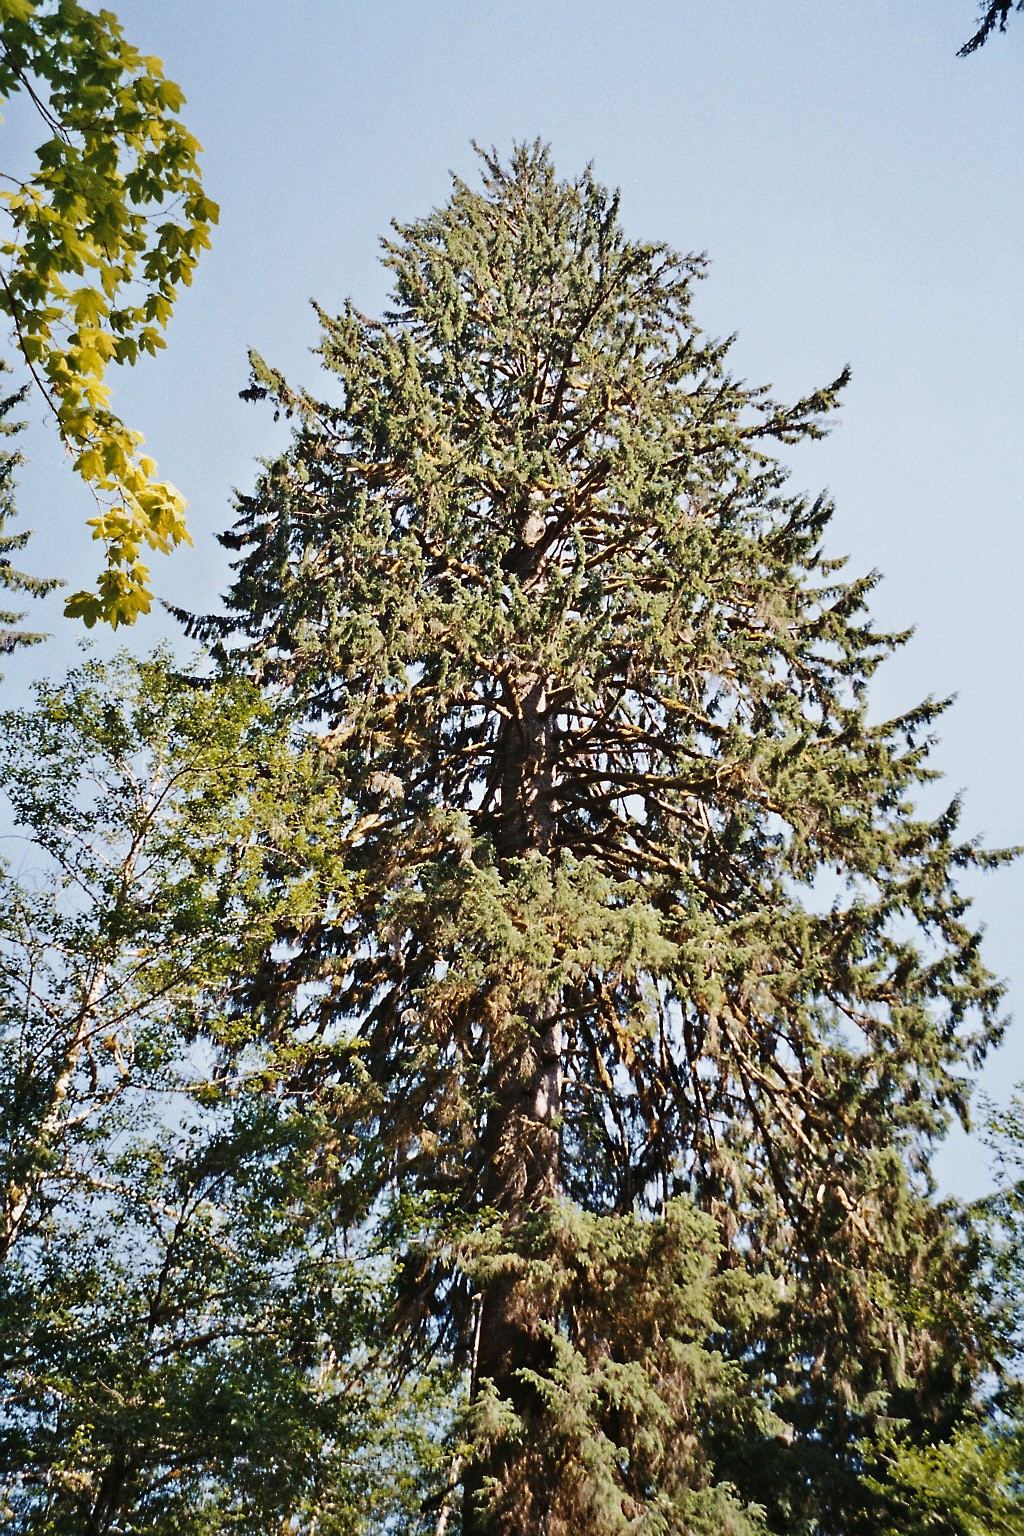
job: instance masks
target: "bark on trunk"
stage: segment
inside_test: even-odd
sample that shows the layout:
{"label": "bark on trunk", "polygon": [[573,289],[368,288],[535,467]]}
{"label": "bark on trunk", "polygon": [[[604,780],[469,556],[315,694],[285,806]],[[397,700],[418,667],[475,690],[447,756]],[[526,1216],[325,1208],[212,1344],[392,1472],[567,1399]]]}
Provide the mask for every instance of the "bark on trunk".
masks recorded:
{"label": "bark on trunk", "polygon": [[45,1164],[53,1142],[60,1132],[68,1095],[88,1040],[95,1028],[95,1014],[106,980],[105,967],[97,966],[89,977],[80,1008],[70,1027],[45,1106],[21,1160],[22,1167],[8,1179],[0,1199],[0,1268],[4,1265],[21,1234],[33,1200],[43,1181]]}
{"label": "bark on trunk", "polygon": [[[516,1086],[518,1091],[495,1109],[501,1125],[496,1155],[490,1162],[483,1203],[503,1214],[509,1229],[558,1195],[563,1028],[555,998],[530,1009],[532,1061]],[[479,1341],[472,1395],[475,1401],[483,1383],[489,1381],[526,1424],[527,1438],[532,1440],[531,1428],[540,1426],[543,1405],[535,1388],[519,1374],[524,1371],[546,1374],[552,1364],[550,1346],[539,1325],[546,1320],[524,1294],[515,1274],[501,1274],[489,1283],[482,1296]],[[484,1481],[491,1477],[505,1483],[516,1453],[497,1446],[487,1459],[468,1465],[464,1481],[463,1536],[482,1536],[515,1531],[516,1536],[543,1536],[549,1526],[551,1490],[535,1489],[530,1513],[519,1507],[513,1524],[489,1522],[483,1508]]]}
{"label": "bark on trunk", "polygon": [[[483,1204],[502,1213],[509,1230],[558,1195],[563,1061],[563,1025],[558,997],[552,995],[522,1010],[525,1041],[518,1059],[496,1062],[492,1087],[494,1098],[485,1136],[488,1155]],[[555,835],[557,772],[552,724],[548,711],[549,678],[534,677],[519,692],[516,713],[500,736],[500,812],[496,844],[500,860],[551,853]],[[539,1425],[542,1405],[535,1388],[520,1378],[523,1370],[544,1374],[551,1364],[550,1347],[539,1326],[544,1320],[524,1296],[513,1275],[500,1275],[483,1292],[472,1394],[474,1401],[487,1380],[529,1426]],[[550,1521],[550,1490],[537,1489],[530,1509],[518,1506],[511,1523],[489,1521],[484,1509],[484,1482],[491,1477],[505,1483],[513,1453],[498,1446],[487,1459],[467,1465],[463,1486],[462,1536],[477,1536],[515,1530],[516,1536],[544,1536]]]}

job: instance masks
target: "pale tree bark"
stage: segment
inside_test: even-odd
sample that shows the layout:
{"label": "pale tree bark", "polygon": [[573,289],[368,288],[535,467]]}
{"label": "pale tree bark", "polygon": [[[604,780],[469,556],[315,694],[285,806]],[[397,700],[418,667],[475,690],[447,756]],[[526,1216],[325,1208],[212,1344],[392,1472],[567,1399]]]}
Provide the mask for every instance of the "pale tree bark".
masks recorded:
{"label": "pale tree bark", "polygon": [[59,1138],[65,1122],[67,1101],[76,1073],[96,1026],[96,1012],[106,984],[106,966],[97,963],[86,980],[80,1007],[71,1024],[43,1111],[32,1133],[30,1143],[20,1158],[24,1170],[7,1179],[3,1192],[3,1208],[0,1214],[0,1267],[4,1264],[22,1234],[32,1203],[45,1177],[45,1165],[49,1150]]}

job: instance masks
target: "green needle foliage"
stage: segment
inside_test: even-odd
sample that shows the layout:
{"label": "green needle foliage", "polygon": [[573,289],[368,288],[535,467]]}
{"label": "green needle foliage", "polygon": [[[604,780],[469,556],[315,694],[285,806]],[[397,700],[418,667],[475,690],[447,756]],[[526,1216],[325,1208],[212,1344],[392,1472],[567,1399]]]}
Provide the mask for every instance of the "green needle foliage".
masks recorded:
{"label": "green needle foliage", "polygon": [[862,1477],[865,1442],[896,1418],[916,1443],[947,1434],[967,1409],[988,1347],[969,1285],[975,1254],[950,1212],[929,1199],[927,1151],[969,1101],[969,1070],[999,1033],[999,988],[983,966],[957,873],[994,860],[958,837],[955,801],[934,818],[917,809],[938,702],[877,723],[866,708],[871,675],[904,636],[878,633],[865,611],[875,577],[844,579],[823,546],[831,505],[791,491],[777,453],[823,432],[846,376],[790,405],[730,374],[727,344],[702,336],[691,314],[702,261],[624,234],[617,199],[590,176],[560,182],[542,147],[484,156],[481,189],[456,181],[450,202],[385,243],[393,307],[379,323],[350,307],[322,324],[330,400],[296,391],[256,358],[252,392],[298,418],[291,447],[268,466],[225,542],[240,554],[227,617],[198,625],[315,722],[350,806],[351,910],[301,927],[266,962],[246,1007],[263,1009],[269,1038],[324,1042],[298,1075],[314,1101],[341,1095],[352,1170],[338,1218],[376,1211],[404,1265],[395,1309],[411,1353],[444,1351],[469,1374],[471,1404],[438,1528],[460,1517],[463,1535],[752,1528],[837,1535],[873,1531],[880,1505]]}
{"label": "green needle foliage", "polygon": [[108,364],[129,363],[164,346],[163,334],[181,284],[188,284],[218,211],[203,191],[198,169],[199,144],[177,118],[185,97],[178,86],[164,77],[160,61],[129,45],[112,11],[93,12],[74,0],[0,0],[0,105],[23,93],[36,109],[46,132],[32,172],[5,175],[0,197],[6,216],[0,244],[0,310],[10,321],[17,348],[49,404],[76,470],[97,497],[100,512],[90,523],[107,559],[95,591],[75,592],[66,611],[86,622],[130,623],[152,605],[147,570],[140,557],[146,549],[166,552],[187,539],[182,495],[158,477],[155,462],[141,453],[142,436],[125,425],[109,406]]}
{"label": "green needle foliage", "polygon": [[481,1487],[500,1529],[657,1533],[684,1529],[693,1536],[753,1536],[764,1529],[760,1509],[743,1501],[731,1485],[715,1478],[707,1453],[710,1428],[756,1439],[782,1431],[741,1363],[722,1353],[730,1334],[763,1322],[772,1309],[771,1289],[736,1270],[718,1271],[721,1248],[711,1219],[680,1198],[664,1208],[659,1219],[585,1213],[568,1202],[553,1203],[520,1224],[514,1250],[502,1222],[467,1250],[466,1270],[482,1298],[502,1287],[545,1347],[544,1369],[520,1368],[519,1386],[532,1389],[517,1402],[502,1399],[493,1380],[481,1379],[466,1421],[472,1455],[485,1457],[491,1474]]}
{"label": "green needle foliage", "polygon": [[[24,548],[30,536],[30,532],[11,533],[7,531],[7,523],[17,516],[14,495],[16,471],[23,458],[18,451],[3,447],[0,451],[0,588],[5,592],[40,596],[60,585],[57,580],[37,578],[22,572],[12,565],[11,556]],[[40,642],[46,635],[15,628],[23,616],[21,612],[0,609],[0,654],[9,654],[19,647]],[[23,423],[11,420],[11,415],[24,403],[27,386],[0,399],[0,437],[9,437],[22,429]],[[0,363],[0,374],[8,370]]]}

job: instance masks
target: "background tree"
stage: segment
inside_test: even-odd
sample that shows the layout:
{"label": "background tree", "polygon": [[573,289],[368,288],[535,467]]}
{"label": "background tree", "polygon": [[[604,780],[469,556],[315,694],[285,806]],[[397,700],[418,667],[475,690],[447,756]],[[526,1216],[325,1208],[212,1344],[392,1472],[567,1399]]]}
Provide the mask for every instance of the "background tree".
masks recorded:
{"label": "background tree", "polygon": [[187,538],[184,499],[173,486],[158,479],[155,462],[141,452],[142,435],[126,426],[109,406],[108,363],[132,363],[164,346],[163,336],[180,284],[188,284],[218,210],[202,189],[197,160],[200,145],[177,118],[184,94],[162,74],[161,63],[128,44],[112,11],[92,12],[74,0],[0,0],[0,104],[24,92],[46,129],[32,172],[8,167],[0,196],[7,219],[0,245],[0,310],[11,322],[13,338],[34,380],[46,397],[76,470],[99,499],[99,514],[90,523],[107,559],[95,592],[78,591],[68,599],[67,611],[87,622],[130,623],[152,603],[142,551],[166,551]]}
{"label": "background tree", "polygon": [[999,1341],[999,1356],[976,1414],[949,1441],[922,1447],[903,1444],[897,1431],[878,1457],[875,1486],[887,1501],[887,1513],[879,1529],[913,1536],[940,1529],[954,1536],[1020,1536],[1024,1531],[1024,1383],[1021,1378],[1024,1317],[1024,1104],[1018,1091],[1007,1110],[989,1116],[987,1140],[996,1157],[997,1186],[992,1194],[975,1202],[966,1211],[982,1253],[981,1282],[991,1306]]}
{"label": "background tree", "polygon": [[378,1296],[389,1265],[334,1225],[335,1189],[344,1152],[327,1109],[301,1107],[279,1088],[283,1068],[237,1016],[224,1028],[236,966],[256,965],[279,922],[344,904],[346,884],[319,817],[338,833],[337,797],[320,772],[320,752],[298,744],[251,687],[238,682],[197,690],[160,660],[81,669],[65,685],[41,687],[36,707],[3,715],[0,779],[25,844],[18,872],[0,876],[0,1193],[0,1509],[5,1528],[35,1536],[123,1531],[279,1533],[286,1521],[353,1536],[417,1503],[418,1459],[430,1467],[431,1379],[402,1394],[390,1383]]}
{"label": "background tree", "polygon": [[[917,809],[936,702],[873,725],[865,701],[873,670],[903,637],[877,633],[864,613],[873,578],[843,581],[821,546],[831,507],[790,492],[777,450],[821,433],[844,378],[788,407],[729,375],[726,345],[702,337],[690,311],[701,262],[624,235],[615,198],[589,176],[559,183],[543,148],[485,157],[482,191],[457,181],[449,204],[386,244],[393,306],[380,324],[350,308],[324,322],[322,352],[339,404],[297,392],[257,359],[252,392],[299,416],[291,448],[269,466],[226,542],[240,554],[227,617],[197,627],[241,647],[256,678],[285,685],[321,732],[352,805],[355,902],[346,922],[305,924],[259,975],[269,1032],[331,1043],[297,1075],[311,1095],[344,1092],[354,1149],[348,1197],[389,1217],[405,1256],[398,1314],[421,1347],[446,1345],[472,1378],[461,1468],[463,1533],[693,1529],[696,1498],[714,1529],[749,1527],[764,1502],[770,1529],[820,1533],[874,1531],[881,1505],[862,1477],[865,1441],[896,1416],[915,1444],[948,1434],[968,1408],[987,1345],[969,1284],[974,1259],[950,1212],[930,1200],[927,1150],[969,1098],[965,1070],[998,1034],[998,987],[982,966],[955,873],[990,858],[957,839],[955,802],[934,820]],[[713,1270],[739,1289],[730,1303],[712,1287],[697,1305],[671,1254],[675,1201],[688,1196],[715,1225]],[[673,1297],[662,1342],[629,1330],[665,1285]],[[665,1265],[627,1261],[640,1212]],[[740,1374],[716,1405],[716,1340]],[[593,1468],[565,1451],[604,1446]]]}
{"label": "background tree", "polygon": [[924,1447],[892,1445],[884,1458],[885,1478],[873,1482],[888,1509],[878,1528],[886,1536],[923,1536],[938,1530],[953,1536],[1019,1536],[1024,1530],[1024,1437],[1019,1419],[1014,1423],[1001,1422],[964,1428],[950,1441]]}

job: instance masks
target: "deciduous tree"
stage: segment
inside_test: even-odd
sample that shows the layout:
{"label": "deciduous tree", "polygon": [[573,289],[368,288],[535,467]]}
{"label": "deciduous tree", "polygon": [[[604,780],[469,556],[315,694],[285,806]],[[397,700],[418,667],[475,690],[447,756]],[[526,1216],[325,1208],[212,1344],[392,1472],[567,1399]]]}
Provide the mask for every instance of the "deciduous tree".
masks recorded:
{"label": "deciduous tree", "polygon": [[50,407],[77,472],[97,496],[100,510],[91,524],[107,560],[95,591],[75,591],[66,610],[87,622],[130,623],[152,603],[147,570],[140,557],[147,550],[167,551],[187,538],[182,494],[158,477],[155,462],[142,452],[142,436],[122,422],[109,404],[108,364],[134,362],[164,346],[163,334],[180,286],[189,282],[218,210],[202,189],[197,158],[200,146],[177,117],[185,99],[179,87],[163,75],[161,62],[128,44],[112,11],[93,12],[75,0],[0,0],[0,105],[20,95],[37,110],[45,132],[33,169],[7,166],[1,198],[6,226],[0,239],[0,310],[11,323],[14,342]]}
{"label": "deciduous tree", "polygon": [[28,1536],[102,1536],[131,1529],[159,1536],[269,1536],[290,1528],[357,1536],[418,1505],[417,1481],[431,1465],[431,1379],[423,1376],[404,1394],[391,1383],[381,1312],[389,1263],[334,1223],[335,1191],[344,1155],[329,1106],[302,1106],[280,1088],[284,1068],[228,1006],[237,970],[255,969],[284,912],[289,922],[345,904],[345,879],[323,826],[336,838],[341,821],[316,748],[304,747],[243,682],[196,689],[160,660],[83,669],[64,684],[43,686],[36,706],[3,714],[0,780],[21,840],[16,869],[0,873],[0,1510],[5,1529]]}
{"label": "deciduous tree", "polygon": [[878,1528],[889,1536],[921,1536],[939,1529],[953,1536],[1020,1536],[1024,1529],[1024,1349],[1024,1102],[1019,1090],[1006,1110],[990,1115],[986,1140],[997,1158],[995,1191],[971,1204],[966,1211],[982,1252],[981,1283],[990,1304],[1000,1346],[995,1370],[988,1378],[974,1415],[947,1441],[920,1446],[903,1443],[897,1428],[890,1443],[879,1448],[872,1482],[886,1502],[886,1513]]}

